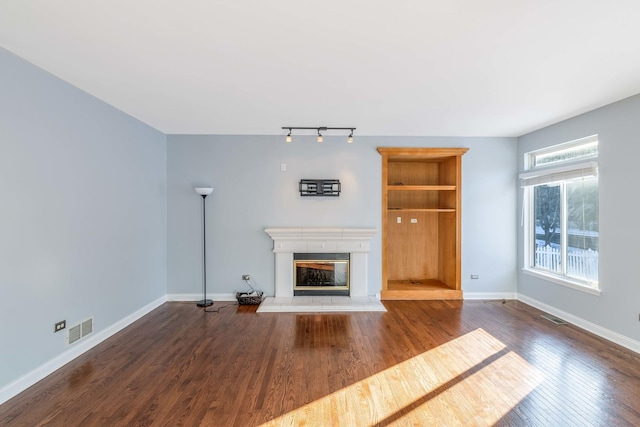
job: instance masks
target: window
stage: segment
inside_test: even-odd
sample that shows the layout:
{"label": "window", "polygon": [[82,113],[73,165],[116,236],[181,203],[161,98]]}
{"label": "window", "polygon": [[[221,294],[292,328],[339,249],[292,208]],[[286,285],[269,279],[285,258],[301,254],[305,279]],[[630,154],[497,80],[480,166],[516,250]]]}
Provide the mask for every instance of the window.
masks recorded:
{"label": "window", "polygon": [[525,159],[526,171],[520,175],[521,185],[524,189],[525,263],[525,271],[541,275],[554,281],[579,289],[598,290],[599,219],[598,198],[598,135],[527,153]]}

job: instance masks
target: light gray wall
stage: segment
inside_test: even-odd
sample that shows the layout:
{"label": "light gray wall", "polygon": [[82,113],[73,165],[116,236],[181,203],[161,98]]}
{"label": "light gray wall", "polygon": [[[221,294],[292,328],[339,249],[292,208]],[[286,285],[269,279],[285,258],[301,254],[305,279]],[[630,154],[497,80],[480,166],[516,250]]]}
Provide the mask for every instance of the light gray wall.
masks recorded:
{"label": "light gray wall", "polygon": [[0,344],[0,389],[66,351],[65,332],[53,333],[54,322],[66,319],[68,326],[95,315],[95,333],[100,331],[166,294],[166,136],[0,48]]}
{"label": "light gray wall", "polygon": [[[356,136],[354,144],[346,144],[346,136],[325,136],[325,142],[320,144],[311,136],[294,136],[294,142],[286,144],[283,136],[205,136],[169,135],[168,140],[168,264],[167,268],[168,294],[201,294],[201,199],[192,189],[197,186],[213,186],[215,191],[207,199],[207,265],[208,291],[213,294],[226,294],[245,289],[241,274],[251,274],[268,296],[274,293],[274,259],[271,240],[263,229],[267,227],[300,226],[372,227],[381,230],[381,159],[376,146],[470,147],[463,158],[463,290],[468,293],[516,293],[515,225],[516,190],[513,185],[516,174],[516,140],[512,138],[365,137]],[[298,193],[298,181],[304,178],[338,178],[343,183],[340,198],[303,198]],[[381,233],[373,240],[368,269],[370,295],[380,292],[381,283]],[[471,273],[480,275],[480,280],[468,280]],[[287,172],[280,172],[281,163],[286,163]]]}
{"label": "light gray wall", "polygon": [[[640,144],[637,139],[640,134],[640,94],[518,138],[518,169],[523,170],[524,154],[529,151],[595,134],[599,134],[600,244],[599,271],[599,282],[602,292],[599,297],[521,273],[518,274],[518,292],[522,294],[635,340],[640,340],[640,323],[638,317],[640,310],[640,288],[633,269],[638,261],[640,234],[637,217],[640,210],[637,185],[640,180],[640,169],[636,164],[640,156]],[[523,268],[523,230],[518,226],[518,266]],[[522,191],[520,190],[518,209],[522,207]]]}

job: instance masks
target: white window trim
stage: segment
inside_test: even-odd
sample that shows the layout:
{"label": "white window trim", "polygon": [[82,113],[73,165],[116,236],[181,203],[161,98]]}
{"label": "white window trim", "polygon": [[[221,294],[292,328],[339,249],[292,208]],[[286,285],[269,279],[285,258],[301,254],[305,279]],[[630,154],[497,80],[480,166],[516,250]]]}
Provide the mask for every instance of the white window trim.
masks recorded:
{"label": "white window trim", "polygon": [[595,161],[584,162],[546,168],[542,168],[524,172],[519,175],[521,188],[530,187],[537,185],[548,184],[556,182],[570,180],[568,179],[595,176],[598,174],[598,163]]}
{"label": "white window trim", "polygon": [[590,287],[588,283],[575,280],[571,280],[568,276],[563,276],[547,273],[539,269],[528,268],[526,267],[521,269],[523,273],[555,283],[567,287],[597,296],[601,296],[601,289]]}
{"label": "white window trim", "polygon": [[[532,240],[533,230],[528,228],[534,227],[533,221],[529,221],[533,216],[533,195],[532,186],[523,187],[524,194],[523,201],[523,225],[529,225],[524,231],[524,256],[525,266],[521,269],[526,274],[540,278],[574,289],[582,291],[599,296],[601,292],[599,286],[599,282],[595,282],[597,287],[594,287],[594,282],[582,281],[578,279],[574,279],[568,276],[545,271],[545,270],[532,267],[533,263],[534,252],[532,249]],[[567,229],[564,224],[561,229]],[[566,238],[563,232],[562,239]],[[566,245],[566,241],[562,244]]]}
{"label": "white window trim", "polygon": [[[598,175],[598,155],[582,158],[578,161],[558,165],[534,167],[528,169],[519,175],[520,185],[523,190],[523,207],[522,226],[535,227],[532,220],[533,214],[533,187],[537,185],[548,184],[573,178]],[[601,292],[598,282],[588,282],[532,267],[534,254],[532,247],[532,241],[533,229],[524,229],[524,259],[525,265],[522,269],[523,273],[593,295],[600,296]],[[589,141],[598,139],[598,134],[560,145],[570,144],[576,146]],[[536,152],[552,152],[560,146],[559,145],[543,149]],[[525,165],[529,168],[531,151],[525,158]],[[567,229],[564,224],[562,230]],[[562,239],[566,238],[563,233]],[[566,246],[566,241],[562,244]]]}

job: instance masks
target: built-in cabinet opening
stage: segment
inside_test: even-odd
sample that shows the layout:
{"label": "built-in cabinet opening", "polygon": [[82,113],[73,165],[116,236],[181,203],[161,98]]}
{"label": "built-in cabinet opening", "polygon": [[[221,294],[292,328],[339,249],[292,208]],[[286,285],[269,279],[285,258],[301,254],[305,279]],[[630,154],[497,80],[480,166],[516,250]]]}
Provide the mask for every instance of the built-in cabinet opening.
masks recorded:
{"label": "built-in cabinet opening", "polygon": [[461,157],[468,150],[464,148],[443,149],[439,148],[409,148],[381,147],[377,149],[382,156],[383,240],[383,272],[381,299],[462,299],[460,271],[461,243]]}

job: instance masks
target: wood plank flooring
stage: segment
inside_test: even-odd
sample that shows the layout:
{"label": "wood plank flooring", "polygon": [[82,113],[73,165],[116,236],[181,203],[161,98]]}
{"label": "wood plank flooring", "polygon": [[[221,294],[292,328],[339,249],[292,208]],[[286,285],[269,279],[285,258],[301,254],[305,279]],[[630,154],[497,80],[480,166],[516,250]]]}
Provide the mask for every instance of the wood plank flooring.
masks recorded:
{"label": "wood plank flooring", "polygon": [[432,425],[455,426],[640,426],[640,356],[571,325],[556,325],[540,316],[542,312],[516,301],[384,301],[387,313],[255,313],[256,306],[232,306],[207,314],[192,303],[167,303],[1,406],[0,426],[347,426]]}

